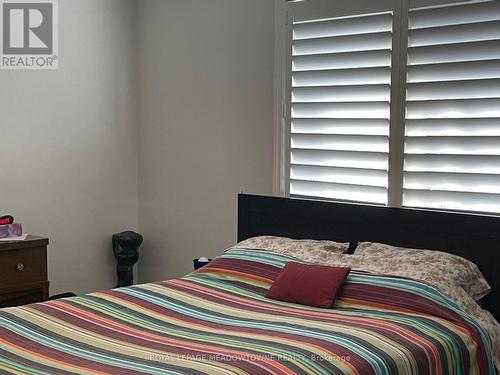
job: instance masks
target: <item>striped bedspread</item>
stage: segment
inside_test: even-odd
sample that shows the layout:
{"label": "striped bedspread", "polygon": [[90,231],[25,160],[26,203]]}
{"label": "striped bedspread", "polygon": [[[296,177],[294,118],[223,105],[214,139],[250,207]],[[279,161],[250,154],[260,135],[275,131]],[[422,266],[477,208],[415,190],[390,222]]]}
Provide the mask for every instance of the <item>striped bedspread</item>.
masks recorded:
{"label": "striped bedspread", "polygon": [[297,259],[270,252],[233,249],[218,257],[207,266],[180,279],[99,292],[80,297],[0,310],[0,373],[37,374],[285,374],[493,374],[489,337],[480,326],[434,289],[418,282],[351,272],[340,296],[332,309],[321,309],[269,300],[263,296],[287,261]]}

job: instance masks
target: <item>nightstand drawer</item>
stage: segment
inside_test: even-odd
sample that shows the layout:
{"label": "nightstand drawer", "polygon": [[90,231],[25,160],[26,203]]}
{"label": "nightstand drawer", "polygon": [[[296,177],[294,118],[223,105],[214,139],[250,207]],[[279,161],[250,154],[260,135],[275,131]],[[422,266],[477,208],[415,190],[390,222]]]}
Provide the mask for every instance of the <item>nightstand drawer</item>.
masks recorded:
{"label": "nightstand drawer", "polygon": [[7,292],[0,292],[0,308],[10,307],[24,305],[38,302],[42,302],[48,298],[47,294],[48,288],[48,282],[43,283],[39,283],[39,285],[32,285],[27,289],[19,288],[13,289]]}
{"label": "nightstand drawer", "polygon": [[11,285],[27,284],[28,283],[47,280],[46,269],[46,247],[35,247],[6,251],[0,251],[0,266],[1,270],[0,275],[0,287]]}

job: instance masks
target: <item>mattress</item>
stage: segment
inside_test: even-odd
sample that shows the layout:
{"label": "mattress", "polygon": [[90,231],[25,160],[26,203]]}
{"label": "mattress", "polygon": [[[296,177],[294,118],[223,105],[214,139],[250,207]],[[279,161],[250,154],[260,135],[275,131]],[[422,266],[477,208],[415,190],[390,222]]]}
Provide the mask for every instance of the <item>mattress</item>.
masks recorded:
{"label": "mattress", "polygon": [[431,286],[412,280],[351,272],[332,309],[322,309],[271,300],[265,297],[266,292],[285,264],[290,260],[301,261],[293,257],[267,251],[231,249],[201,269],[182,278],[99,292],[77,297],[0,310],[0,373],[35,374],[360,374],[494,374],[490,338],[484,329],[471,317]]}

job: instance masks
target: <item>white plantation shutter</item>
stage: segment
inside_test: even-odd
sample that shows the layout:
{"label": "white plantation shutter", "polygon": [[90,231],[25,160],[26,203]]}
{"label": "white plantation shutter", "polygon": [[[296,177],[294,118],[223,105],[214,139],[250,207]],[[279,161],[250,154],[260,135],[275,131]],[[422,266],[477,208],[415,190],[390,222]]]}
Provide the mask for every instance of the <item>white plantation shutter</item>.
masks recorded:
{"label": "white plantation shutter", "polygon": [[286,107],[281,134],[286,138],[284,151],[278,154],[283,166],[280,190],[293,196],[305,196],[412,207],[494,213],[500,213],[500,0],[478,0],[449,3],[445,0],[380,0],[373,2],[350,0],[306,0],[289,3],[286,73],[282,79],[287,82],[282,93]]}
{"label": "white plantation shutter", "polygon": [[290,195],[309,196],[387,204],[389,135],[391,88],[392,12],[332,19],[297,22],[293,23],[291,91],[290,146]]}
{"label": "white plantation shutter", "polygon": [[403,206],[490,212],[500,212],[500,1],[484,1],[410,10],[409,17],[409,34],[407,56],[406,108]]}

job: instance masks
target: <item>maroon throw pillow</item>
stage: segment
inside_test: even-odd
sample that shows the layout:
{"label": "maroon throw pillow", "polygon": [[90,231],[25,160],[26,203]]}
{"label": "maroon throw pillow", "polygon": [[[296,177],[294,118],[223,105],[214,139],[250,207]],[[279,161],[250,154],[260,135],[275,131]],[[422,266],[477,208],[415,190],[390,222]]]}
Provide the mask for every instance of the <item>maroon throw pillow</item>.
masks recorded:
{"label": "maroon throw pillow", "polygon": [[300,304],[314,307],[329,308],[332,306],[337,294],[350,271],[351,268],[304,264],[291,261],[285,265],[282,271],[275,280],[266,295],[267,298],[287,302]]}

